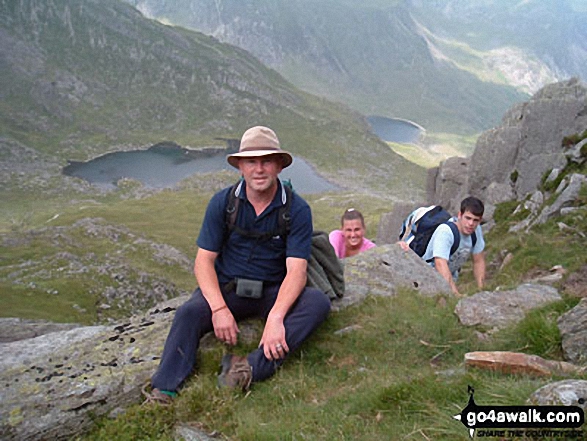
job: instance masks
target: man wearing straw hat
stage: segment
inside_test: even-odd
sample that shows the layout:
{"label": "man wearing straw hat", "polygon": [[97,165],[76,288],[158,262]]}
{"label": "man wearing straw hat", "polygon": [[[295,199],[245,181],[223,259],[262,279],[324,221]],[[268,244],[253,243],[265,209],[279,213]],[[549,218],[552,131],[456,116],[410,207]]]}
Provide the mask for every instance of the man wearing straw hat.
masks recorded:
{"label": "man wearing straw hat", "polygon": [[[194,369],[199,342],[203,335],[213,330],[217,338],[228,345],[236,345],[239,331],[237,321],[251,317],[263,317],[266,323],[257,349],[245,356],[227,354],[223,357],[218,382],[221,387],[231,387],[247,390],[252,383],[269,378],[290,354],[302,344],[326,318],[330,309],[330,300],[323,292],[306,286],[307,264],[310,255],[313,226],[310,207],[298,194],[286,191],[277,174],[292,163],[292,155],[282,149],[274,131],[267,127],[258,126],[248,129],[242,136],[239,152],[227,156],[228,163],[239,170],[243,178],[240,185],[227,188],[215,194],[209,203],[197,242],[198,248],[194,269],[199,286],[189,300],[177,310],[164,349],[160,364],[151,381],[151,391],[143,390],[148,401],[169,405],[180,387]],[[227,228],[227,207],[231,190],[239,200],[234,229]],[[289,232],[279,230],[279,216],[289,194]]]}

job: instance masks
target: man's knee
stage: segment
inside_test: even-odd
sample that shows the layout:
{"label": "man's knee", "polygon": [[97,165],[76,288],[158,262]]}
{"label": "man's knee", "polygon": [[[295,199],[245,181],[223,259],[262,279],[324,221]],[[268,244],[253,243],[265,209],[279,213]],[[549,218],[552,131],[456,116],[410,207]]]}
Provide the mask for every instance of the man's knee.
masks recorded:
{"label": "man's knee", "polygon": [[315,314],[317,318],[321,321],[325,320],[330,311],[331,307],[331,302],[327,295],[321,291],[315,288],[310,287],[306,287],[304,291],[304,299],[307,299],[307,307]]}

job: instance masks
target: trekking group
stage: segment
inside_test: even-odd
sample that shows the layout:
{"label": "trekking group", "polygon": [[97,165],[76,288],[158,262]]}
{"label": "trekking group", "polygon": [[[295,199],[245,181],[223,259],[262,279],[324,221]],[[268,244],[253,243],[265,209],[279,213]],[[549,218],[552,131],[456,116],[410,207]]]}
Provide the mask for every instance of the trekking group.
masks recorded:
{"label": "trekking group", "polygon": [[[278,178],[279,173],[293,162],[292,155],[281,148],[277,135],[269,127],[257,126],[249,129],[242,136],[239,152],[227,156],[227,162],[238,170],[242,178],[238,183],[215,194],[209,202],[197,241],[198,249],[193,268],[199,286],[189,300],[177,309],[166,341],[158,368],[143,390],[147,403],[171,404],[178,391],[194,370],[200,341],[206,333],[213,331],[217,339],[231,346],[237,344],[240,320],[255,317],[263,318],[265,323],[258,347],[246,356],[227,354],[223,356],[218,377],[219,386],[248,390],[252,383],[270,378],[290,354],[298,348],[326,319],[330,310],[330,299],[323,291],[308,285],[308,262],[311,256],[313,231],[311,210],[307,202]],[[484,206],[477,198],[467,198],[462,203],[460,212],[454,219],[437,207],[425,207],[412,213],[405,221],[399,244],[405,250],[414,250],[447,280],[455,294],[460,295],[456,286],[459,269],[472,253],[473,269],[478,286],[482,288],[485,276],[484,241],[480,226]],[[360,211],[350,208],[341,217],[341,228],[329,234],[333,259],[343,259],[375,247],[374,243],[365,238],[365,220]]]}

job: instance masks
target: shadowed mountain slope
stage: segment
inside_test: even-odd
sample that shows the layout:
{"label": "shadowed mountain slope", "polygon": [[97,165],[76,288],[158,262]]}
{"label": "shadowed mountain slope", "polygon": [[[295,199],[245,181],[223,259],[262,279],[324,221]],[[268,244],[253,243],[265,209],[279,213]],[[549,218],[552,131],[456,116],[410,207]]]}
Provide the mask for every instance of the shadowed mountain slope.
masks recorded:
{"label": "shadowed mountain slope", "polygon": [[392,178],[398,186],[405,182],[395,170],[395,166],[423,176],[419,169],[392,152],[372,134],[363,118],[342,105],[333,104],[300,91],[246,52],[199,33],[169,26],[147,19],[127,4],[113,0],[74,0],[20,1],[0,0],[0,78],[2,82],[0,106],[0,130],[2,134],[24,144],[65,159],[84,159],[109,151],[149,145],[168,140],[191,146],[218,144],[216,137],[238,137],[250,125],[263,124],[274,127],[285,145],[297,155],[303,156],[316,166],[334,174],[360,163],[368,181],[379,180],[379,186],[388,186]]}

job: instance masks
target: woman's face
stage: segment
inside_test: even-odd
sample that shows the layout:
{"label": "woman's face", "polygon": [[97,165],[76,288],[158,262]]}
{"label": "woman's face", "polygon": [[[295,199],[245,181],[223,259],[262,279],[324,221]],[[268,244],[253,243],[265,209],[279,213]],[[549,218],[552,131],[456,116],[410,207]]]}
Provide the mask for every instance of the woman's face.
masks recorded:
{"label": "woman's face", "polygon": [[356,219],[354,220],[344,220],[342,228],[346,248],[349,249],[357,248],[362,245],[365,229],[360,219]]}

